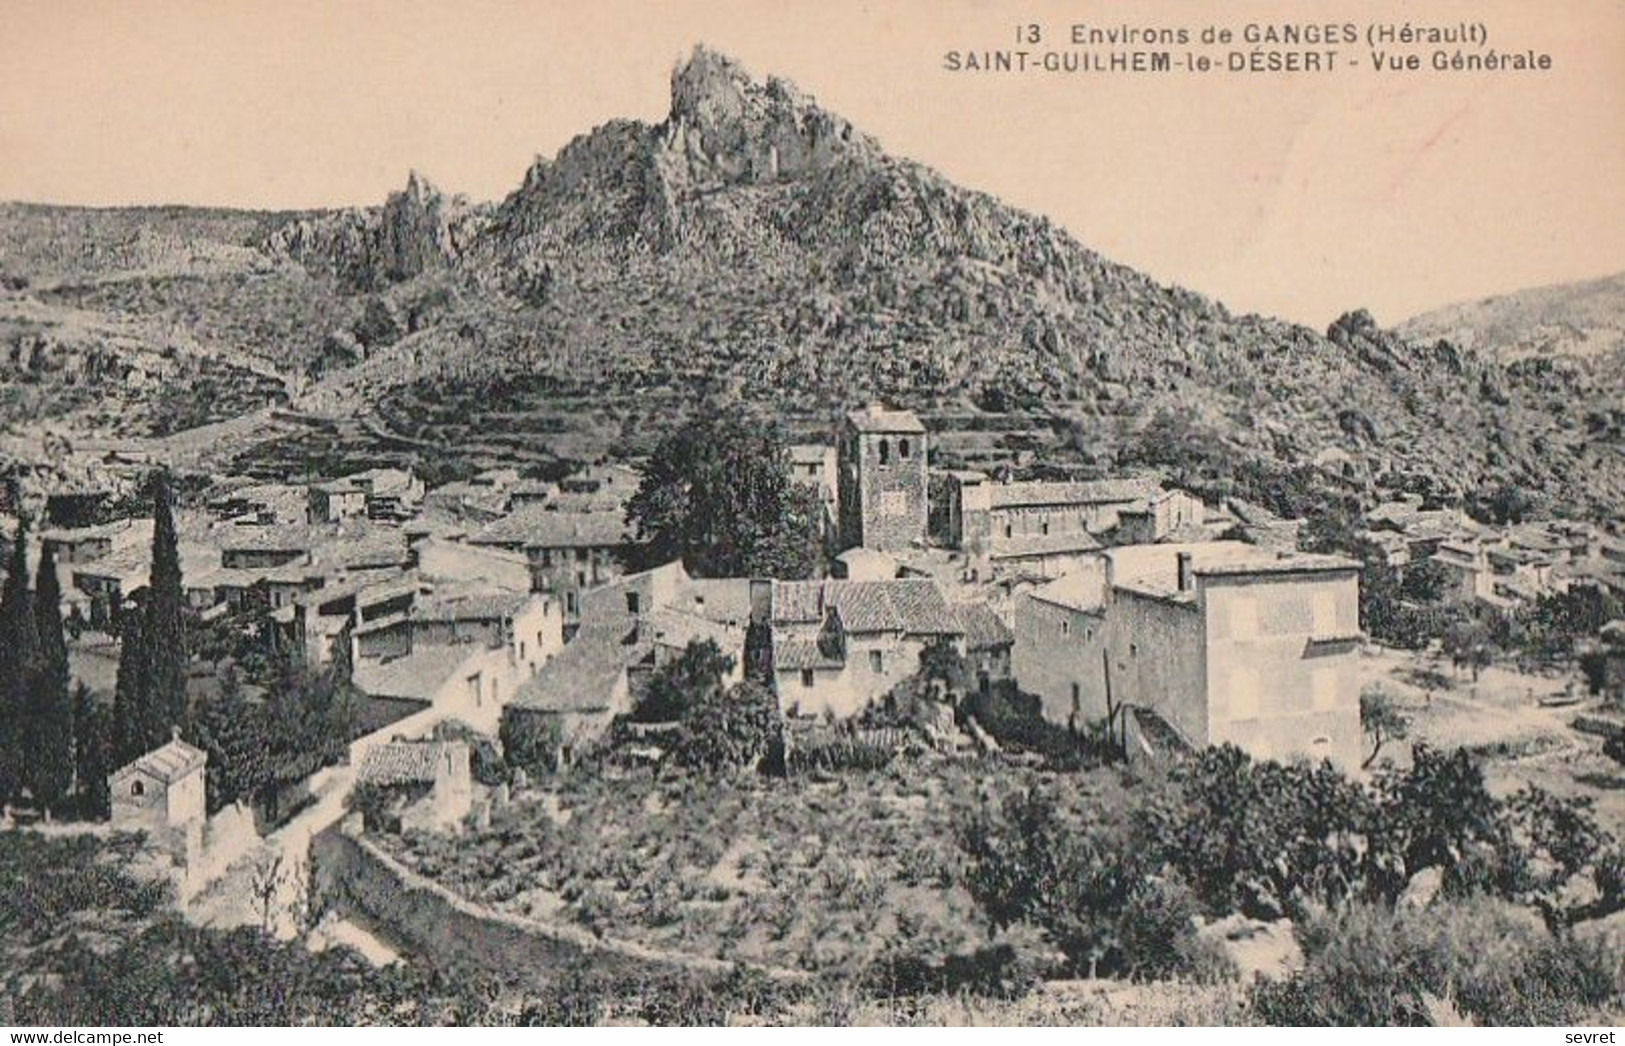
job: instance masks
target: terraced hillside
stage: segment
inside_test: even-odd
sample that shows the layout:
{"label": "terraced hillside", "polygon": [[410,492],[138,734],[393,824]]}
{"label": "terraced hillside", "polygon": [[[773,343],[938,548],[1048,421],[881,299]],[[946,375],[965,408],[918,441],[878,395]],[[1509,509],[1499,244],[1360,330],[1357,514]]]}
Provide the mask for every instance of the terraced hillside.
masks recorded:
{"label": "terraced hillside", "polygon": [[[446,195],[416,175],[378,209],[286,215],[144,212],[44,217],[0,210],[0,267],[41,304],[133,316],[191,334],[203,348],[244,353],[277,368],[302,411],[371,417],[380,429],[458,454],[581,453],[635,446],[670,417],[712,395],[771,402],[813,431],[846,405],[877,396],[953,416],[1018,413],[1055,436],[1043,449],[1086,465],[1121,458],[1152,417],[1186,418],[1201,441],[1236,456],[1297,464],[1346,454],[1359,472],[1450,495],[1507,483],[1530,487],[1572,513],[1617,515],[1625,504],[1625,464],[1619,445],[1625,353],[1610,351],[1515,366],[1434,338],[1418,344],[1379,329],[1357,309],[1325,332],[1229,310],[1100,257],[1044,218],[1020,212],[901,158],[782,80],[756,81],[729,58],[701,49],[672,73],[671,112],[660,124],[612,121],[537,162],[507,199],[484,206]],[[593,438],[555,450],[562,405],[591,403]],[[39,247],[38,228],[53,223],[74,232],[59,250]],[[668,395],[671,409],[650,410],[652,392]],[[134,266],[185,274],[124,276]]]}

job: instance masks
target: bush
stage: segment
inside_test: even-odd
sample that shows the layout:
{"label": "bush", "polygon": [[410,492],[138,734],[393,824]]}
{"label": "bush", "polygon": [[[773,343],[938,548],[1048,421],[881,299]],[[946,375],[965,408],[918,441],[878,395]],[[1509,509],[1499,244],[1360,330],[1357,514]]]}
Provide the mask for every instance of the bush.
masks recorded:
{"label": "bush", "polygon": [[783,725],[776,696],[759,683],[748,681],[736,685],[724,693],[705,695],[697,700],[684,711],[681,728],[671,754],[679,765],[693,769],[720,771],[756,768],[771,756],[778,756],[778,769],[782,769]]}
{"label": "bush", "polygon": [[1020,999],[1037,987],[1048,960],[1038,949],[1008,940],[940,958],[913,953],[883,957],[870,965],[861,978],[860,991],[871,998],[893,999],[916,998],[933,995],[969,995],[983,998]]}
{"label": "bush", "polygon": [[1425,910],[1356,903],[1306,923],[1298,932],[1307,957],[1304,968],[1285,980],[1262,980],[1252,988],[1250,1004],[1259,1020],[1272,1025],[1394,1026],[1431,1024],[1430,998],[1450,1000],[1461,1013],[1485,1024],[1558,1025],[1580,1023],[1601,1008],[1620,1000],[1620,961],[1601,947],[1566,936],[1551,936],[1530,912],[1480,897],[1471,901],[1447,902]]}
{"label": "bush", "polygon": [[1070,789],[1065,796],[1038,790],[1016,795],[970,819],[961,829],[960,840],[967,857],[966,886],[996,929],[1026,922],[1038,927],[1066,958],[1069,971],[1090,976],[1113,975],[1149,978],[1195,973],[1202,965],[1195,942],[1196,898],[1174,870],[1162,868],[1137,831],[1138,814],[1118,779],[1097,777],[1094,789]]}
{"label": "bush", "polygon": [[558,769],[558,759],[562,738],[557,722],[508,708],[504,711],[499,730],[504,760],[509,770],[524,769],[530,772],[550,773]]}
{"label": "bush", "polygon": [[1214,915],[1235,911],[1257,918],[1274,919],[1313,906],[1332,905],[1359,889],[1363,864],[1371,857],[1368,840],[1373,804],[1363,789],[1326,764],[1289,766],[1253,759],[1232,746],[1206,749],[1175,768],[1162,789],[1153,789],[1144,809],[1145,832],[1152,847],[1188,880],[1205,908]]}
{"label": "bush", "polygon": [[1007,684],[993,687],[988,694],[972,693],[963,701],[962,715],[974,719],[1003,749],[1018,753],[1034,753],[1043,757],[1045,767],[1059,771],[1070,772],[1098,767],[1118,759],[1120,752],[1103,723],[1090,723],[1079,733],[1055,724],[1043,718],[1036,695],[1025,694]]}

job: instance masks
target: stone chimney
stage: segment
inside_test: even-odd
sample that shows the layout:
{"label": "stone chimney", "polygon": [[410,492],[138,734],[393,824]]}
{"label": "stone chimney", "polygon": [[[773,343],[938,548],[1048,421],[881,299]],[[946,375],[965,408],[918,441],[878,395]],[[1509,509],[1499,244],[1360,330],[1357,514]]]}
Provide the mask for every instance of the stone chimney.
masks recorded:
{"label": "stone chimney", "polygon": [[1183,592],[1191,591],[1194,586],[1194,579],[1193,558],[1191,552],[1178,552],[1177,557],[1177,583],[1178,591]]}

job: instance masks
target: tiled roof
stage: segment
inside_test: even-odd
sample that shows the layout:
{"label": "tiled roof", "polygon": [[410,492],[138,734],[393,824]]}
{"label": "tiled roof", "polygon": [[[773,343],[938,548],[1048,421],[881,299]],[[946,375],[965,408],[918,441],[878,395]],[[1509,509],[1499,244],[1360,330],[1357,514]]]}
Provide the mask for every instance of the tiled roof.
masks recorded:
{"label": "tiled roof", "polygon": [[437,592],[418,601],[412,610],[412,617],[419,620],[442,621],[464,621],[501,619],[512,616],[525,606],[532,598],[531,593],[502,589],[483,588],[467,591]]}
{"label": "tiled roof", "polygon": [[41,540],[60,543],[72,543],[91,540],[111,540],[126,538],[132,541],[150,541],[153,533],[153,520],[148,519],[122,519],[107,523],[77,528],[54,528],[43,530],[40,534]]}
{"label": "tiled roof", "polygon": [[847,416],[848,422],[860,432],[893,433],[925,433],[925,428],[913,411],[903,410],[888,410],[872,406],[863,410],[850,412]]}
{"label": "tiled roof", "polygon": [[970,650],[992,649],[1014,644],[1014,633],[985,603],[965,603],[954,606],[955,613],[966,639],[966,645]]}
{"label": "tiled roof", "polygon": [[613,702],[613,692],[623,672],[649,653],[648,644],[628,641],[631,628],[620,625],[585,625],[564,649],[520,687],[507,707],[534,712],[592,712],[609,710]]}
{"label": "tiled roof", "polygon": [[421,646],[405,656],[379,661],[363,658],[354,667],[353,680],[357,688],[370,695],[428,702],[466,665],[481,654],[482,650],[469,645],[436,645]]}
{"label": "tiled roof", "polygon": [[775,671],[793,671],[840,668],[844,662],[839,658],[825,652],[816,640],[794,639],[776,640],[773,645],[773,666]]}
{"label": "tiled roof", "polygon": [[1098,551],[1102,546],[1101,542],[1089,533],[1081,531],[1073,533],[1061,533],[1045,535],[1023,535],[1006,538],[995,538],[989,551],[989,557],[993,559],[1010,559]]}
{"label": "tiled roof", "polygon": [[1001,484],[991,486],[991,504],[994,509],[1027,506],[1104,504],[1125,503],[1148,499],[1159,492],[1160,486],[1153,480],[1128,479],[1085,482],[1024,482]]}
{"label": "tiled roof", "polygon": [[1103,586],[1102,575],[1096,571],[1080,570],[1065,575],[1032,591],[1033,598],[1069,609],[1088,612],[1098,611],[1102,606]]}
{"label": "tiled roof", "polygon": [[227,550],[240,551],[308,551],[314,543],[310,531],[302,526],[265,525],[232,527],[222,543],[222,547]]}
{"label": "tiled roof", "polygon": [[133,772],[138,771],[170,784],[205,766],[208,756],[201,750],[179,739],[175,738],[164,745],[139,757],[116,772],[115,777],[123,777]]}
{"label": "tiled roof", "polygon": [[774,621],[781,623],[817,623],[830,608],[839,614],[844,628],[850,632],[901,632],[909,634],[959,634],[959,625],[936,583],[928,579],[909,578],[879,581],[778,582],[774,587]]}
{"label": "tiled roof", "polygon": [[743,646],[744,634],[743,627],[733,628],[694,614],[665,609],[656,609],[642,616],[640,624],[645,640],[667,646],[683,648],[691,641],[712,640],[724,653],[735,657]]}
{"label": "tiled roof", "polygon": [[432,742],[391,742],[376,746],[366,752],[356,773],[356,782],[385,786],[415,784],[431,784],[435,781],[437,766],[448,753],[454,761],[460,756],[466,762],[468,758],[467,742],[455,741],[436,741]]}
{"label": "tiled roof", "polygon": [[469,540],[471,544],[504,545],[531,548],[591,547],[612,547],[627,543],[631,538],[625,518],[619,512],[564,512],[541,506],[530,506],[494,521],[479,530]]}

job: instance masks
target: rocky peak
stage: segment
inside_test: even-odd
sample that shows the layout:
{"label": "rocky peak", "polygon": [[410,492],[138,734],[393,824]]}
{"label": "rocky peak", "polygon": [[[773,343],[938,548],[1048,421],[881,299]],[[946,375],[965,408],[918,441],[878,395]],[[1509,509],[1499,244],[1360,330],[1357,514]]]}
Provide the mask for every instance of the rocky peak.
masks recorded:
{"label": "rocky peak", "polygon": [[770,77],[765,84],[755,81],[737,60],[700,45],[671,74],[671,112],[662,128],[666,172],[702,187],[730,184],[758,184],[792,179],[817,171],[855,153],[878,153],[878,146],[844,119],[826,111],[786,80]]}

